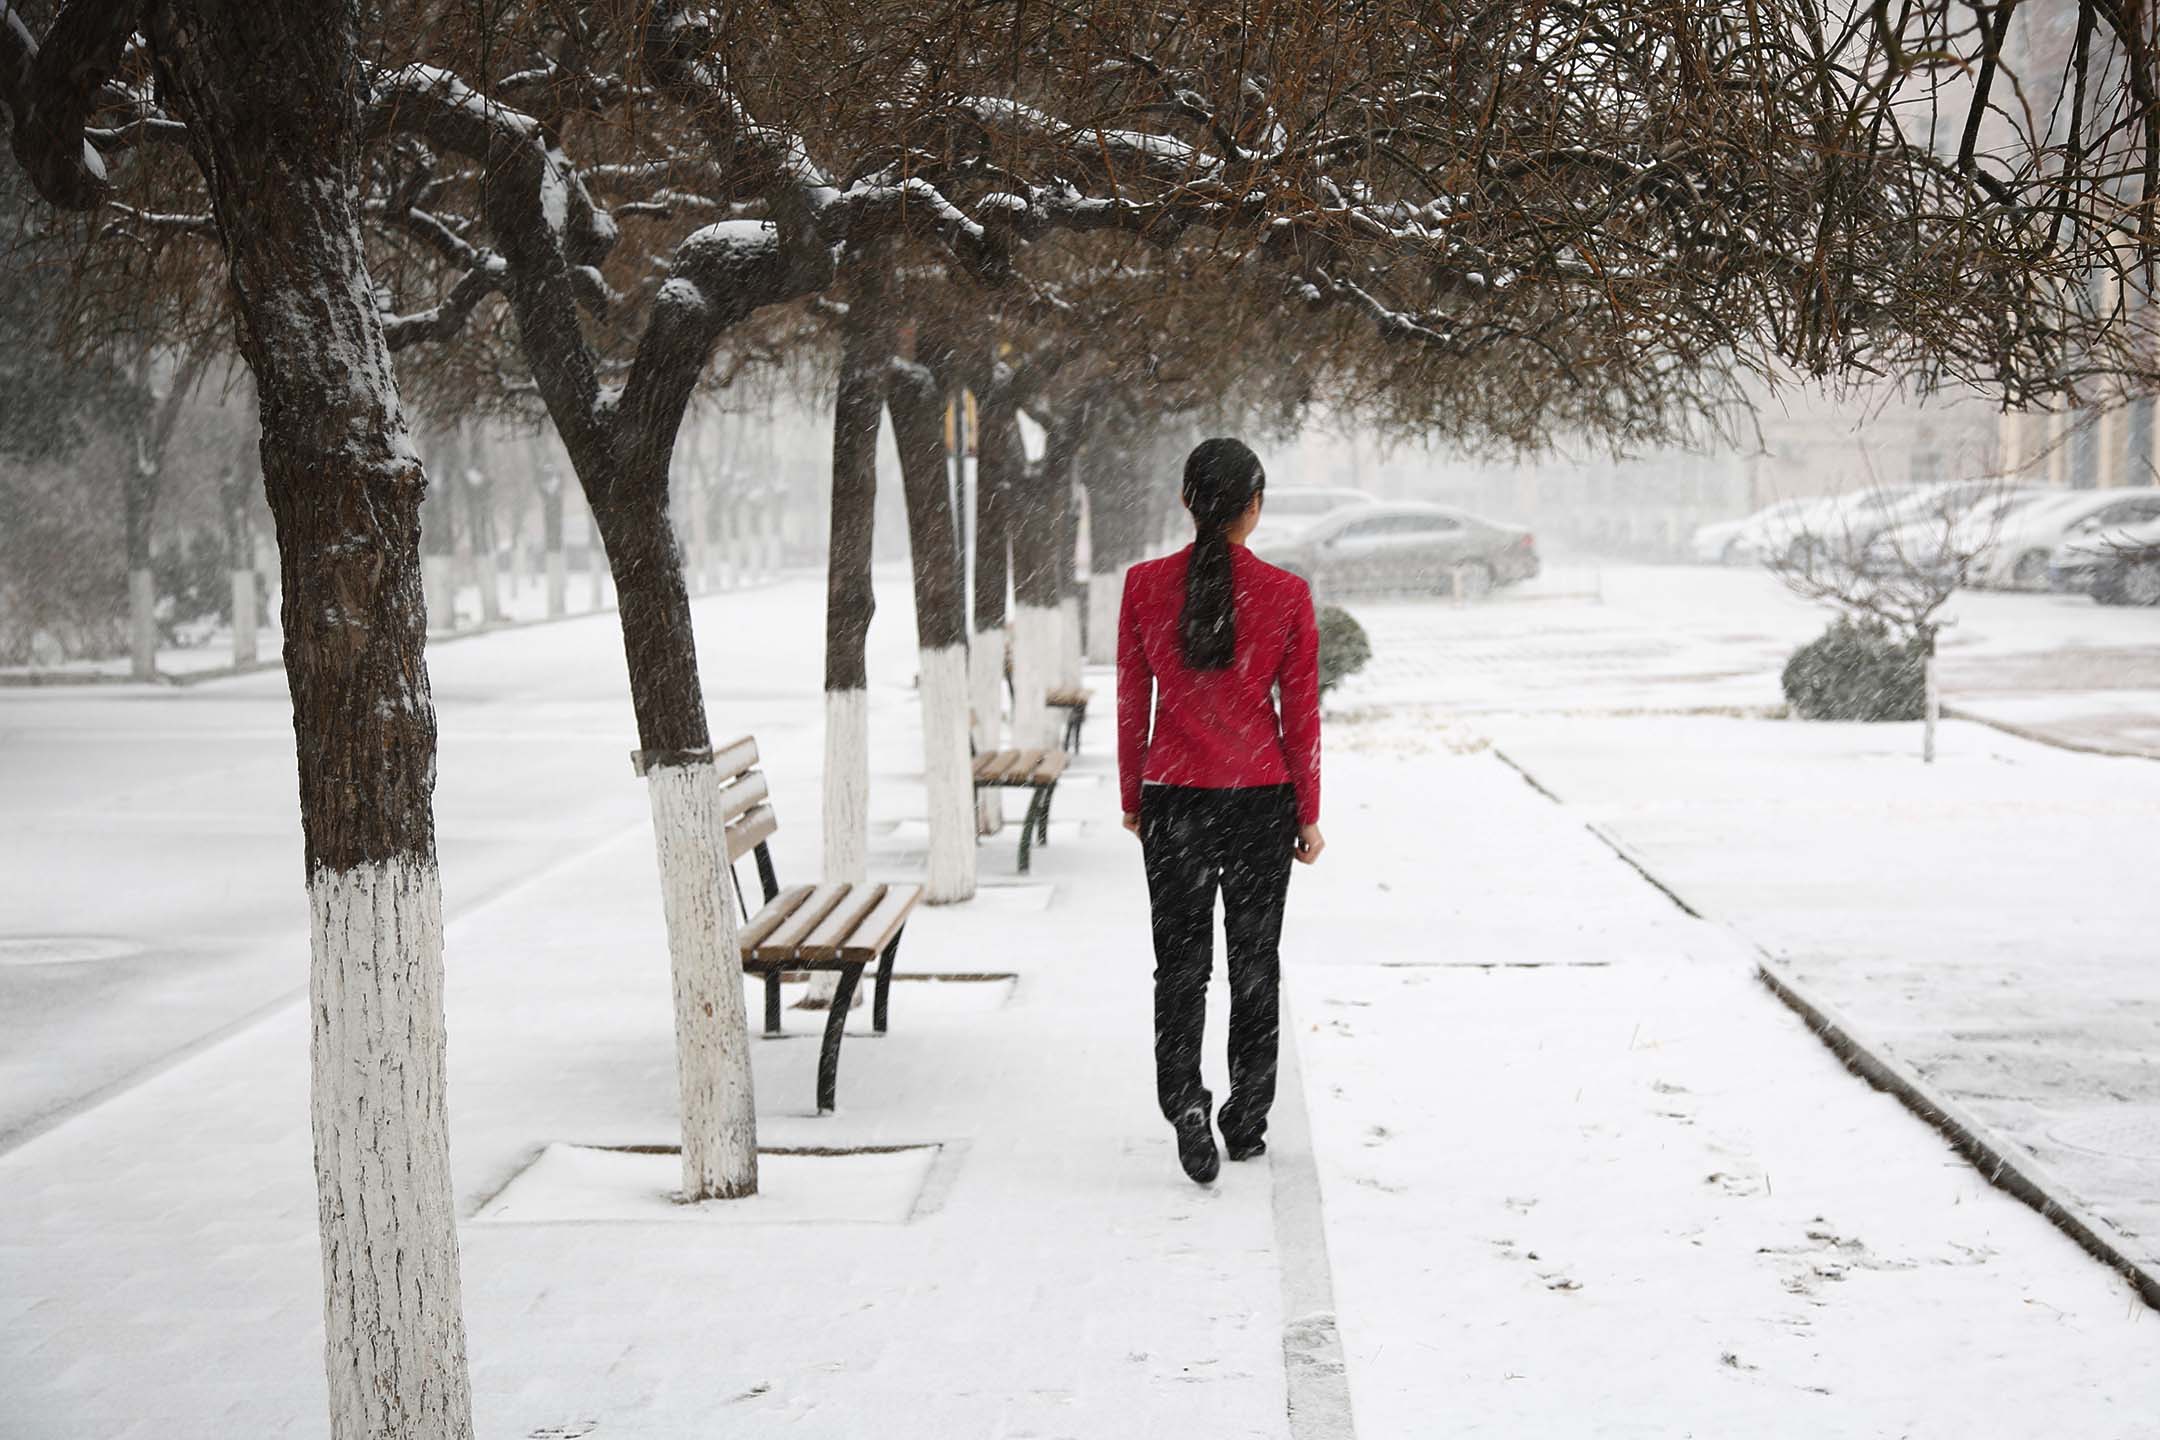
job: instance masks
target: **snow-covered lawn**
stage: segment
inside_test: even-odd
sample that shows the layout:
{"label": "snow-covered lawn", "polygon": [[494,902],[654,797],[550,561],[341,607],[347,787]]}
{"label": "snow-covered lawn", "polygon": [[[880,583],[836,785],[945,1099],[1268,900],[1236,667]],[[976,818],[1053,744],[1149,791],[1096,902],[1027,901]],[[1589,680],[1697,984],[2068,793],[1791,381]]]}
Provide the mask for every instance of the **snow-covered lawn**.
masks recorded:
{"label": "snow-covered lawn", "polygon": [[1555,719],[1493,716],[1488,726],[1507,752],[1588,819],[1601,824],[1695,906],[1783,958],[1811,991],[2042,1162],[2146,1256],[2160,1263],[2160,969],[2153,964],[2160,914],[2153,837],[2160,820],[2160,763],[2069,753],[1956,721],[1946,726],[1937,764],[1918,763],[1911,726],[1840,726],[1677,717]]}

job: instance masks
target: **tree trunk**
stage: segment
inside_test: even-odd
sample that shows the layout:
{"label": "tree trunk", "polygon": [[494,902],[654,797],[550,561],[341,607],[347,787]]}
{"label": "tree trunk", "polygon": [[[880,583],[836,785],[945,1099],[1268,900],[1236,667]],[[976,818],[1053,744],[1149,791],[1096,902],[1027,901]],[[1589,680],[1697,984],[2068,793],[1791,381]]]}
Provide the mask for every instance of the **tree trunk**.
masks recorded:
{"label": "tree trunk", "polygon": [[1055,684],[1062,689],[1077,689],[1082,681],[1081,605],[1084,583],[1076,574],[1080,511],[1076,485],[1069,481],[1055,487],[1051,497],[1056,518],[1054,530],[1055,557],[1059,578],[1058,650],[1056,655]]}
{"label": "tree trunk", "polygon": [[[139,682],[155,679],[158,635],[155,614],[155,589],[151,551],[151,527],[160,485],[160,468],[150,435],[151,419],[145,414],[134,427],[132,455],[122,486],[129,604],[130,676]],[[148,401],[147,366],[142,368],[144,402]]]}
{"label": "tree trunk", "polygon": [[[977,513],[974,534],[975,568],[970,655],[970,689],[974,746],[981,754],[1002,748],[1007,596],[1011,575],[1009,514],[1013,501],[1013,488],[1025,465],[1013,407],[994,376],[978,397],[976,493]],[[979,798],[978,830],[985,835],[1003,827],[1002,792],[991,788]]]}
{"label": "tree trunk", "polygon": [[258,658],[258,616],[255,573],[252,562],[253,538],[248,504],[250,476],[238,466],[228,468],[221,478],[219,490],[223,514],[230,593],[230,616],[233,666],[237,669],[254,665]]}
{"label": "tree trunk", "polygon": [[430,432],[426,451],[429,468],[436,480],[424,509],[421,540],[426,617],[429,631],[448,634],[456,629],[458,580],[456,509],[464,455],[455,430],[442,429]]}
{"label": "tree trunk", "polygon": [[[1093,464],[1081,467],[1088,487],[1090,634],[1100,633],[1100,641],[1090,646],[1090,657],[1108,663],[1114,643],[1116,605],[1121,597],[1124,571],[1145,556],[1156,511],[1149,498],[1155,482],[1139,456],[1121,447],[1110,450]],[[1099,591],[1105,597],[1099,604],[1092,599]]]}
{"label": "tree trunk", "polygon": [[977,821],[968,751],[966,603],[944,442],[944,393],[930,369],[896,359],[887,397],[902,469],[911,551],[920,662],[920,682],[929,832],[929,860],[925,899],[932,904],[967,900],[975,894]]}
{"label": "tree trunk", "polygon": [[662,467],[639,484],[625,477],[595,512],[614,579],[642,758],[653,815],[673,978],[682,1139],[683,1198],[690,1200],[743,1197],[757,1192],[756,1125],[738,942],[737,905],[719,807],[720,788],[702,699],[687,588],[665,496],[665,459],[647,453],[637,463]]}
{"label": "tree trunk", "polygon": [[1077,419],[1061,416],[1049,426],[1046,453],[1040,466],[1031,468],[1011,510],[1014,604],[1013,645],[1013,744],[1025,748],[1048,748],[1055,744],[1046,698],[1055,683],[1059,651],[1061,569],[1057,555],[1058,505],[1055,495],[1070,485],[1081,430]]}
{"label": "tree trunk", "polygon": [[333,1440],[465,1440],[472,1432],[445,1107],[442,925],[431,798],[436,762],[435,724],[425,665],[418,513],[425,483],[407,435],[356,220],[359,63],[353,9],[324,0],[294,0],[273,17],[231,0],[173,0],[153,13],[161,89],[184,120],[226,251],[241,348],[258,384],[265,488],[277,527],[283,583],[286,674],[294,705],[302,825],[312,914],[313,1119],[323,1261],[327,1364]]}
{"label": "tree trunk", "polygon": [[868,775],[867,736],[867,633],[875,607],[872,579],[877,442],[884,403],[885,364],[891,353],[890,331],[873,312],[879,301],[875,283],[861,282],[851,285],[850,312],[843,324],[843,348],[835,398],[825,652],[826,724],[823,875],[829,881],[861,882],[866,874]]}
{"label": "tree trunk", "polygon": [[1936,755],[1936,737],[1940,708],[1935,635],[1931,627],[1924,634],[1923,667],[1924,702],[1923,755],[1924,763],[1932,764]]}
{"label": "tree trunk", "polygon": [[503,620],[499,585],[494,456],[484,430],[476,430],[470,444],[469,463],[459,488],[466,507],[471,559],[483,625],[497,625]]}
{"label": "tree trunk", "polygon": [[565,505],[566,497],[562,476],[553,463],[542,459],[540,443],[536,435],[529,443],[535,478],[541,494],[542,542],[545,569],[546,613],[549,618],[560,618],[567,613],[567,576],[564,551]]}

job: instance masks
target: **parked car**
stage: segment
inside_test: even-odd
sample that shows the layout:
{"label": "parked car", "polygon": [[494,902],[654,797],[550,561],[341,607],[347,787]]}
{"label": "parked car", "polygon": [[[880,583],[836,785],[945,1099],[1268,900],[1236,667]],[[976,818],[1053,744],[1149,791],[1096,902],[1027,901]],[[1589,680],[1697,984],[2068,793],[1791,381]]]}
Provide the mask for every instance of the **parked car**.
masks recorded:
{"label": "parked car", "polygon": [[2055,550],[2049,563],[2050,589],[2087,592],[2102,604],[2160,604],[2160,498],[2154,499],[2154,514],[2125,523],[2110,523],[2095,517],[2085,522]]}
{"label": "parked car", "polygon": [[1452,593],[1458,573],[1463,593],[1474,596],[1537,575],[1539,563],[1532,532],[1440,505],[1404,502],[1335,509],[1288,540],[1254,545],[1261,557],[1307,578],[1325,595],[1405,592]]}
{"label": "parked car", "polygon": [[1762,556],[1766,537],[1777,523],[1797,515],[1802,509],[1817,503],[1816,497],[1797,497],[1779,501],[1740,519],[1716,522],[1698,527],[1692,536],[1692,548],[1696,559],[1705,563],[1739,564],[1757,562]]}
{"label": "parked car", "polygon": [[1987,502],[1974,507],[1949,530],[1948,547],[1954,553],[1970,557],[1967,582],[1978,587],[1990,583],[1986,577],[1999,554],[2003,537],[2062,499],[2061,492],[2047,489],[2020,488],[2004,490]]}
{"label": "parked car", "polygon": [[2051,492],[2014,488],[2000,480],[1980,480],[1921,487],[1885,516],[1886,524],[1867,540],[1861,556],[1864,567],[1878,572],[1905,565],[1951,565],[1974,548],[1986,548],[2002,519],[2024,504]]}
{"label": "parked car", "polygon": [[2048,588],[2050,559],[2057,549],[2086,523],[2123,525],[2160,515],[2160,489],[2138,488],[2058,492],[2006,517],[1991,548],[1974,572],[1975,583],[1993,587],[2035,590]]}
{"label": "parked car", "polygon": [[1874,487],[1817,500],[1765,523],[1760,551],[1763,559],[1778,557],[1796,565],[1810,553],[1842,553],[1851,545],[1864,545],[1891,522],[1893,516],[1915,493],[1909,488],[1894,489]]}
{"label": "parked car", "polygon": [[1261,518],[1249,542],[1253,545],[1280,543],[1299,533],[1327,514],[1340,509],[1376,503],[1375,497],[1361,490],[1345,487],[1270,486],[1263,491]]}

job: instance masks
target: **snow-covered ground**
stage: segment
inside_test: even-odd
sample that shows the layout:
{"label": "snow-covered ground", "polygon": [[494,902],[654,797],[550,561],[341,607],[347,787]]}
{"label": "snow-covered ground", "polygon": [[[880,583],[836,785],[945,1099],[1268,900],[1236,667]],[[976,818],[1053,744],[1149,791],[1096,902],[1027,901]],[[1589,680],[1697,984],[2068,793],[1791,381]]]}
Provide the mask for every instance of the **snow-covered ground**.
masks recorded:
{"label": "snow-covered ground", "polygon": [[[1332,847],[1318,869],[1298,871],[1285,939],[1294,1031],[1358,1431],[1369,1438],[1443,1434],[2146,1435],[2160,1410],[2154,1319],[2129,1290],[2023,1205],[1989,1186],[1921,1122],[1850,1075],[1751,975],[1752,951],[1720,925],[1691,920],[1583,828],[1695,813],[1746,823],[1746,806],[1668,803],[1650,793],[1674,756],[1632,760],[1626,725],[1703,754],[1695,794],[1791,756],[1736,750],[1710,757],[1732,735],[1836,733],[1714,717],[1615,718],[1613,712],[1775,704],[1775,663],[1820,623],[1755,577],[1618,570],[1459,610],[1444,604],[1361,607],[1376,642],[1374,669],[1339,699],[1325,816]],[[840,1111],[810,1114],[816,1045],[806,1018],[755,1050],[763,1143],[801,1153],[775,1158],[771,1193],[756,1206],[655,1217],[649,1159],[672,1136],[676,1086],[656,872],[612,616],[465,639],[430,652],[444,753],[438,796],[448,930],[452,1142],[480,1434],[1286,1437],[1286,1215],[1273,1173],[1303,1159],[1287,1126],[1268,1160],[1230,1167],[1212,1191],[1190,1186],[1152,1105],[1144,888],[1132,842],[1116,825],[1107,678],[1034,875],[1015,875],[1013,829],[984,844],[984,890],[967,905],[924,910],[912,921],[891,1032],[852,1035],[841,1054]],[[282,680],[272,673],[179,690],[0,691],[0,1436],[198,1436],[325,1433],[318,1266],[307,1136],[304,907]],[[821,586],[815,578],[696,606],[715,733],[755,732],[766,755],[783,829],[775,845],[783,882],[817,868]],[[904,579],[881,575],[871,635],[872,876],[919,875],[925,859],[914,639]],[[1833,826],[1763,821],[1756,896],[1783,883],[1811,896],[1776,913],[1796,926],[1846,903],[1818,877],[1850,840]],[[1999,737],[1955,726],[1930,782],[2027,802],[2044,767],[1988,759]],[[1901,759],[1826,752],[1761,790],[1766,813],[1786,816],[1823,775],[1875,774]],[[1483,748],[1488,736],[1568,772],[1555,804]],[[2128,934],[2151,894],[2102,869],[2110,934]],[[1750,837],[1700,822],[1659,862],[1743,849]],[[2043,817],[2028,836],[2006,799],[1999,838],[2059,845],[2070,823]],[[1841,935],[1928,925],[1854,905]],[[2035,897],[2073,865],[2030,867]],[[2145,763],[2047,754],[2075,768]],[[2056,972],[2036,961],[2019,984],[2044,987]]]}
{"label": "snow-covered ground", "polygon": [[[1345,704],[1373,706],[1377,734],[1389,715],[1475,713],[1478,728],[1585,820],[1600,826],[1692,904],[1788,962],[1795,975],[1889,1051],[2039,1160],[2142,1255],[2160,1262],[2160,980],[2150,962],[2160,917],[2151,832],[2160,811],[2160,766],[2147,759],[2079,754],[1965,723],[1946,724],[1938,764],[1920,764],[1918,726],[1810,725],[1751,718],[1773,704],[1782,647],[1810,635],[1820,618],[1757,575],[1685,569],[1613,571],[1569,601],[1514,595],[1472,610],[1409,603],[1365,607],[1377,659],[1346,691]],[[2160,611],[2111,609],[2052,595],[1961,596],[1956,661],[1945,659],[1946,687],[1961,710],[2022,705],[2034,731],[2083,745],[2092,736],[2063,724],[2099,679],[2150,686],[2160,674]],[[2146,727],[2160,729],[2160,688],[2105,692]],[[2034,686],[2007,702],[1988,684]]]}

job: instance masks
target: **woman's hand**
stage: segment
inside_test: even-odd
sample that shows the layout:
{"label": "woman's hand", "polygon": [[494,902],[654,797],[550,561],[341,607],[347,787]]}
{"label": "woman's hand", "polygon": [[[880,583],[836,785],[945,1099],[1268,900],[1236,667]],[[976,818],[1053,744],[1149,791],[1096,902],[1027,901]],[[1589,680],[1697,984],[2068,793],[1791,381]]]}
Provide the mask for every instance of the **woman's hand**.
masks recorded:
{"label": "woman's hand", "polygon": [[1122,827],[1137,837],[1140,835],[1140,817],[1137,813],[1127,812],[1122,815]]}
{"label": "woman's hand", "polygon": [[1306,824],[1299,827],[1294,847],[1294,857],[1298,862],[1309,865],[1315,863],[1325,847],[1325,840],[1317,824]]}

